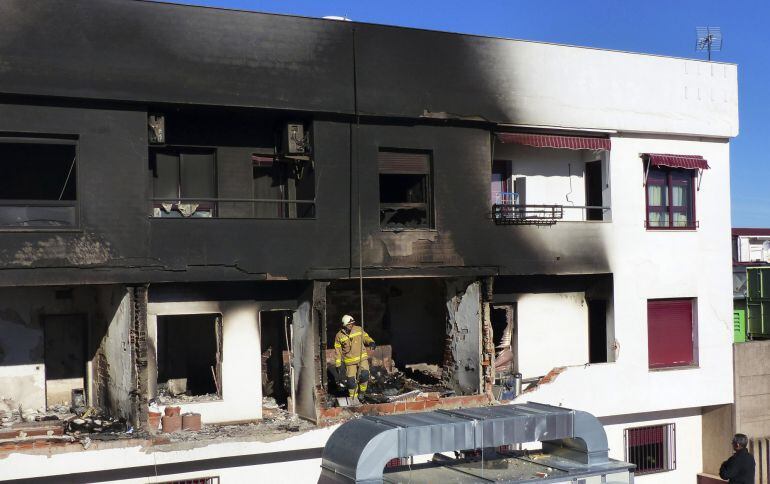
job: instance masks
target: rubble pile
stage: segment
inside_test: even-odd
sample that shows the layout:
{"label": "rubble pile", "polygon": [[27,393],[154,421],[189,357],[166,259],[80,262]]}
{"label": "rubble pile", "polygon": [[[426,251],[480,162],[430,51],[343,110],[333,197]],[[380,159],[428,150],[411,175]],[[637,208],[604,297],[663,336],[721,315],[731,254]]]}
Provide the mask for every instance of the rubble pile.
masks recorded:
{"label": "rubble pile", "polygon": [[157,396],[154,400],[154,402],[161,406],[168,405],[173,405],[184,404],[186,403],[215,401],[220,400],[219,396],[215,393],[211,393],[202,395],[190,395],[185,392],[181,392],[175,391],[175,387],[164,384],[159,384],[157,392]]}
{"label": "rubble pile", "polygon": [[258,422],[228,425],[222,424],[204,424],[198,432],[180,432],[166,435],[171,442],[186,442],[237,439],[245,439],[268,440],[272,437],[282,437],[289,433],[295,433],[302,432],[316,428],[314,424],[304,420],[291,413],[280,405],[271,397],[263,397],[263,419]]}
{"label": "rubble pile", "polygon": [[454,395],[454,391],[447,389],[441,382],[439,368],[433,369],[434,365],[409,365],[406,373],[400,371],[388,372],[380,367],[372,368],[369,386],[366,394],[363,398],[364,403],[385,403],[399,401],[408,401],[413,400],[424,394],[431,393],[437,393],[442,397]]}

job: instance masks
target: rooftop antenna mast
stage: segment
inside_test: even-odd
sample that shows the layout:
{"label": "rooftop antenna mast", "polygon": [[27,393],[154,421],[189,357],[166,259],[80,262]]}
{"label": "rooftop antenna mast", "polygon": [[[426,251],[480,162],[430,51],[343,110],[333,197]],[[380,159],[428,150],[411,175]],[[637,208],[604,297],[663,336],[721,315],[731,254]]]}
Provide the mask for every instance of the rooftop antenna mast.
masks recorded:
{"label": "rooftop antenna mast", "polygon": [[720,27],[708,27],[696,27],[696,51],[707,51],[708,55],[708,60],[711,61],[712,57],[712,52],[722,51],[722,35]]}

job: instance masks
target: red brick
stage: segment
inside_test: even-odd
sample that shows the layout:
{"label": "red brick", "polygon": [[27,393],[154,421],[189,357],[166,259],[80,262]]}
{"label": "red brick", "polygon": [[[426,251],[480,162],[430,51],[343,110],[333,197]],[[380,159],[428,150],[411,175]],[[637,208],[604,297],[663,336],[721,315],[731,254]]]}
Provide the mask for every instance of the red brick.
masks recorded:
{"label": "red brick", "polygon": [[339,417],[340,413],[342,412],[342,408],[340,407],[334,407],[330,408],[326,408],[321,410],[321,418],[335,418]]}
{"label": "red brick", "polygon": [[437,398],[437,400],[428,400],[424,402],[424,407],[426,410],[440,406],[440,402]]}
{"label": "red brick", "polygon": [[415,401],[413,402],[407,402],[405,403],[406,411],[423,411],[425,408],[425,401]]}

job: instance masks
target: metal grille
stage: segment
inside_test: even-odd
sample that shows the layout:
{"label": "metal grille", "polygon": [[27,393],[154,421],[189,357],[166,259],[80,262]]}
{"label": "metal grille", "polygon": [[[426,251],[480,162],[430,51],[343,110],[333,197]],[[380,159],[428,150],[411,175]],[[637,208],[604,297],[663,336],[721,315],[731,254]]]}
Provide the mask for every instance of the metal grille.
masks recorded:
{"label": "metal grille", "polygon": [[157,484],[219,484],[219,477],[206,477],[202,478],[195,478],[182,480],[170,481],[163,482]]}
{"label": "metal grille", "polygon": [[625,460],[638,466],[634,474],[640,475],[673,470],[676,468],[676,447],[675,424],[668,424],[625,429],[624,433],[625,451]]}
{"label": "metal grille", "polygon": [[756,484],[770,484],[770,438],[766,437],[761,438],[751,438],[749,441],[748,450],[754,457],[756,462],[755,481]]}

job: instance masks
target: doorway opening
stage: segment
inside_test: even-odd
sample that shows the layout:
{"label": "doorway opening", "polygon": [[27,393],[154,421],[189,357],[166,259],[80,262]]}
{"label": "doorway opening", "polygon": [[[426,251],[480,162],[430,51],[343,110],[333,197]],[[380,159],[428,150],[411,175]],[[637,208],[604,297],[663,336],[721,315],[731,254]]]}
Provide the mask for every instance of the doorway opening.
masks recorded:
{"label": "doorway opening", "polygon": [[512,375],[518,371],[517,359],[514,350],[516,346],[516,303],[508,304],[494,304],[491,308],[491,323],[493,335],[493,340],[496,352],[495,361],[495,372],[499,375]]}
{"label": "doorway opening", "polygon": [[589,326],[589,363],[604,363],[608,362],[607,341],[607,301],[602,299],[587,299]]}
{"label": "doorway opening", "polygon": [[264,311],[260,312],[260,334],[262,373],[262,387],[263,397],[272,397],[278,405],[282,407],[286,406],[290,395],[290,374],[289,369],[290,363],[288,357],[289,327],[292,320],[292,311]]}
{"label": "doorway opening", "polygon": [[[585,178],[586,200],[586,206],[599,207],[603,206],[602,197],[603,182],[602,179],[602,164],[601,160],[585,162]],[[586,210],[586,220],[593,221],[599,221],[603,220],[603,210],[599,208],[591,208]]]}
{"label": "doorway opening", "polygon": [[86,316],[81,314],[70,315],[48,315],[43,318],[44,334],[44,351],[46,402],[47,406],[62,404],[69,406],[73,404],[72,400],[73,390],[79,390],[84,393],[86,386],[86,359],[87,323]]}

